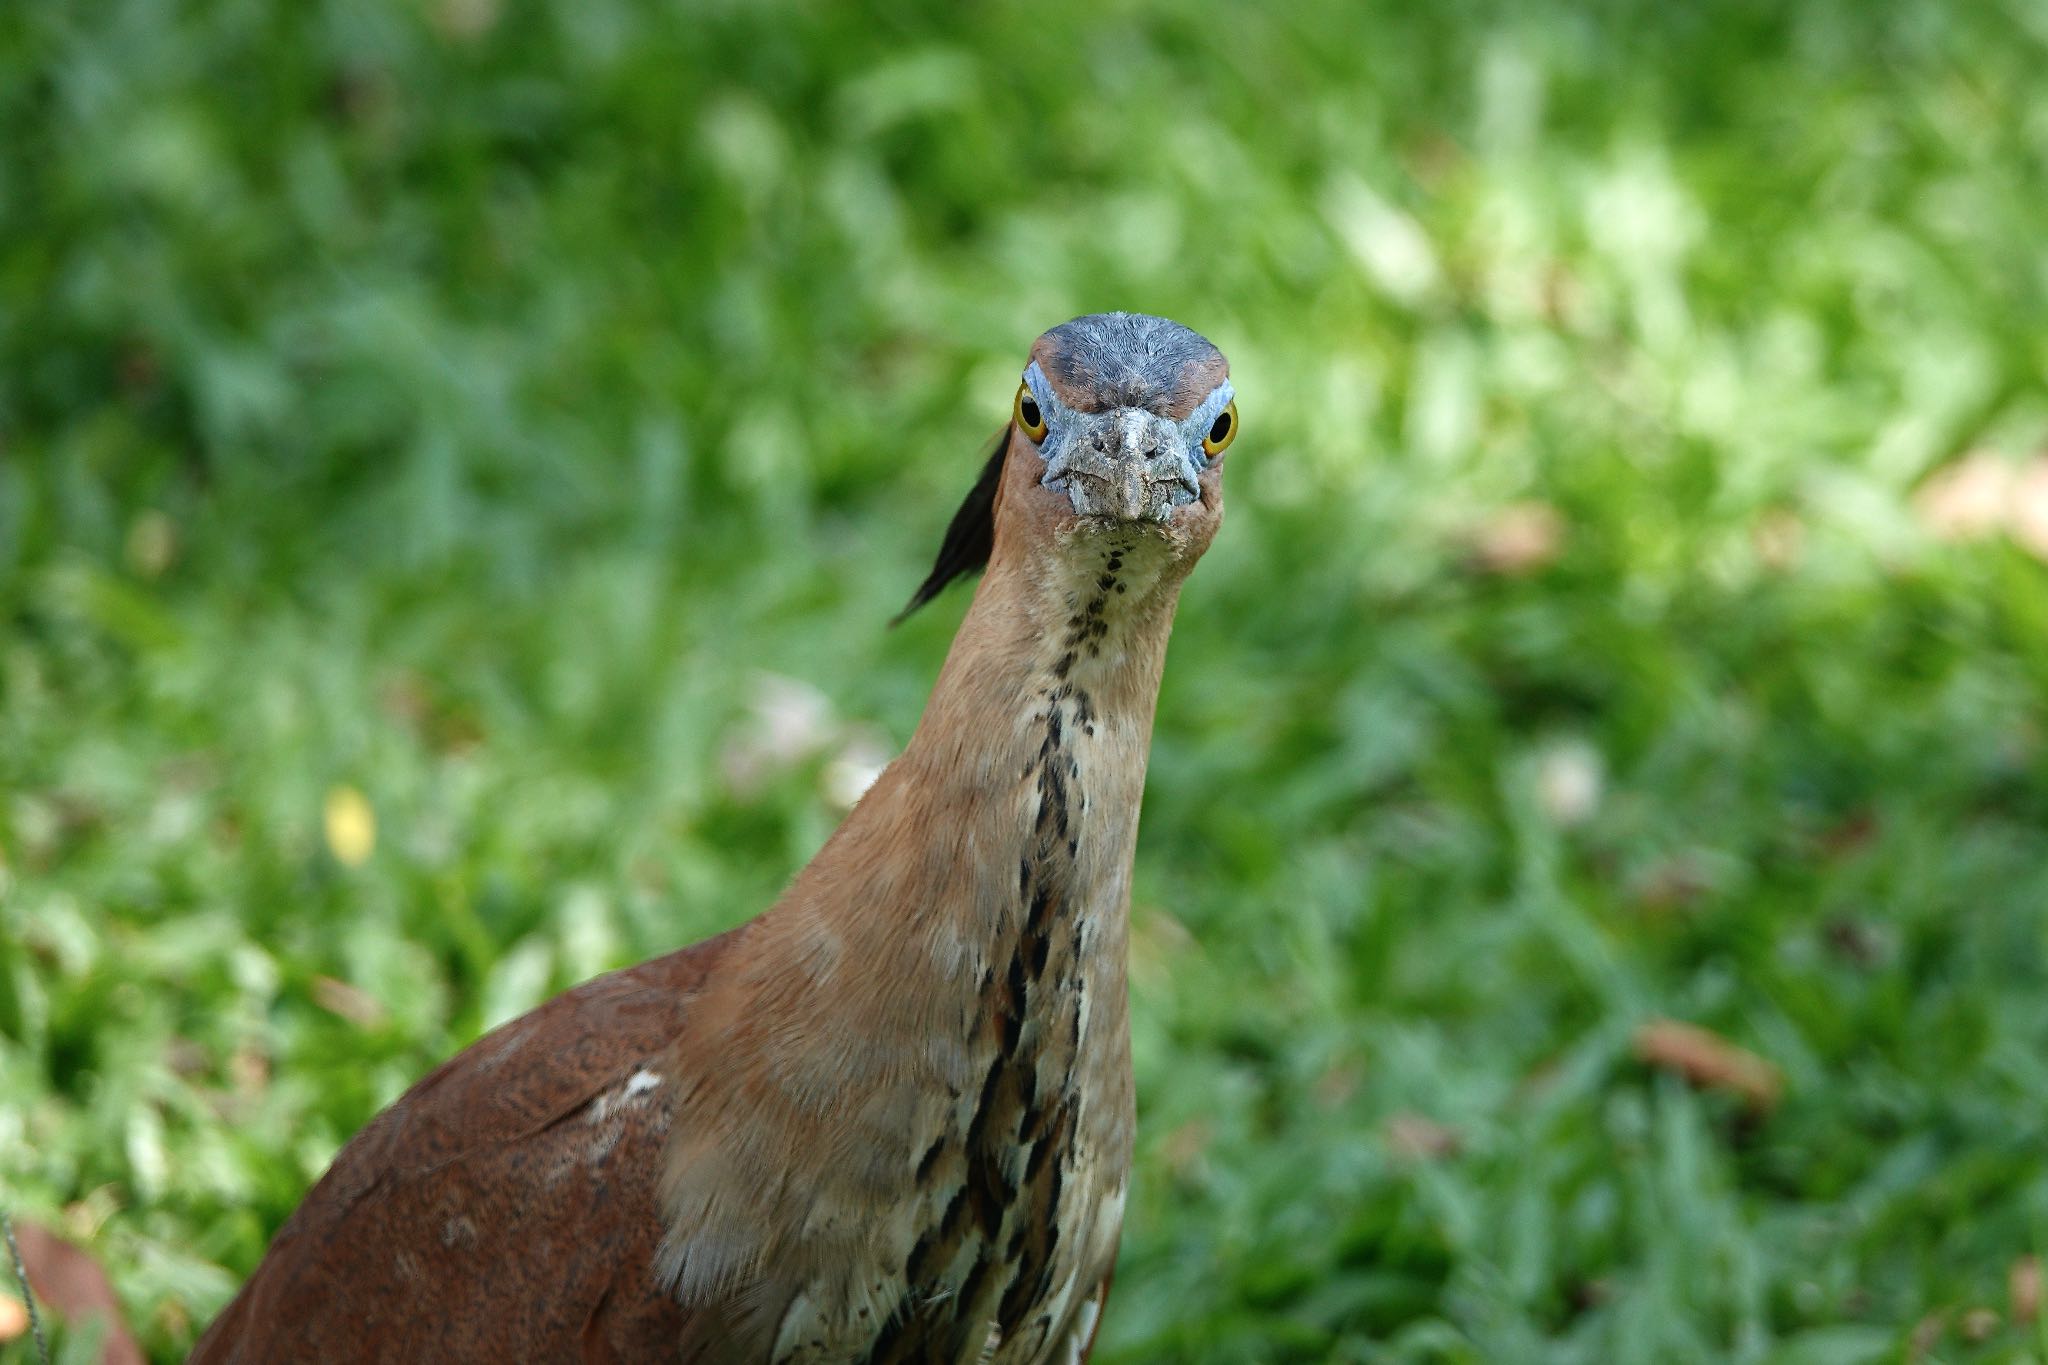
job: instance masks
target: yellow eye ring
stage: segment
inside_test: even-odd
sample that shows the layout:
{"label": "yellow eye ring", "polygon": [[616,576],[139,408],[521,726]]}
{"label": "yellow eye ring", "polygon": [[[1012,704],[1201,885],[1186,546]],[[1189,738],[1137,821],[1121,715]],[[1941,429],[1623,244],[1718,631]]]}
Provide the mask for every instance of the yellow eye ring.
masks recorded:
{"label": "yellow eye ring", "polygon": [[1048,422],[1040,406],[1027,384],[1020,384],[1013,405],[1013,418],[1017,426],[1035,443],[1043,442],[1048,430]]}
{"label": "yellow eye ring", "polygon": [[1222,453],[1233,441],[1237,432],[1238,423],[1236,406],[1233,399],[1217,416],[1202,441],[1203,451],[1212,458]]}

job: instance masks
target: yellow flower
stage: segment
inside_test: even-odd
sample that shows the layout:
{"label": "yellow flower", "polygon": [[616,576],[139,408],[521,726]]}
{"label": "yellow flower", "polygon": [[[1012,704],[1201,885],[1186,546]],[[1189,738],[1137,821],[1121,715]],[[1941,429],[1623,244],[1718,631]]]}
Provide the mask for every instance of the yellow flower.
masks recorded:
{"label": "yellow flower", "polygon": [[324,802],[324,831],[328,847],[337,861],[348,867],[359,867],[368,860],[376,846],[376,818],[370,803],[357,789],[346,784],[329,789]]}

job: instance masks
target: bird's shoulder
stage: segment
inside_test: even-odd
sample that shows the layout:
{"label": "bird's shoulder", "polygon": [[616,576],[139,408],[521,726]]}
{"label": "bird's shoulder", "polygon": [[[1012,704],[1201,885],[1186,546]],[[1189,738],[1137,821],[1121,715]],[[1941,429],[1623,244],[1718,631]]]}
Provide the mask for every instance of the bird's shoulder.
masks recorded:
{"label": "bird's shoulder", "polygon": [[490,1148],[532,1136],[593,1105],[643,1071],[653,1076],[660,1057],[683,1035],[697,993],[742,929],[582,983],[488,1033],[427,1075],[377,1116],[338,1156],[321,1186],[333,1183],[332,1197],[358,1197],[364,1186],[394,1172],[408,1174],[464,1160]]}
{"label": "bird's shoulder", "polygon": [[405,1355],[441,1338],[451,1359],[488,1359],[492,1342],[520,1352],[568,1332],[562,1343],[604,1359],[602,1343],[650,1330],[674,1342],[683,1317],[655,1284],[650,1265],[662,1232],[656,1189],[660,1151],[669,1131],[681,1080],[668,1069],[697,994],[742,929],[583,984],[492,1031],[418,1082],[352,1139],[275,1237],[263,1263],[193,1356],[194,1361],[271,1359],[313,1351],[319,1358],[383,1359],[374,1344],[381,1333]]}

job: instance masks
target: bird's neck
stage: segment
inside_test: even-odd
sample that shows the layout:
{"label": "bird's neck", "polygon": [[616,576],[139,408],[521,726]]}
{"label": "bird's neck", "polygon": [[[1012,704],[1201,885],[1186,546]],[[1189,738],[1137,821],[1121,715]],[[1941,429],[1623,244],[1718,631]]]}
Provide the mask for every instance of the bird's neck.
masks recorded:
{"label": "bird's neck", "polygon": [[1134,532],[1124,539],[1094,537],[1060,546],[1036,558],[992,565],[955,640],[888,799],[915,813],[933,850],[949,849],[956,866],[974,872],[971,895],[947,897],[962,933],[998,937],[1029,926],[1033,895],[1018,893],[1021,883],[1032,882],[1043,915],[1045,892],[1054,891],[1068,916],[1088,920],[1114,948],[1120,980],[1124,916],[1157,695],[1178,587],[1162,546]]}
{"label": "bird's neck", "polygon": [[[1124,535],[1076,536],[1031,555],[997,555],[976,593],[914,736],[761,926],[790,958],[814,970],[821,986],[845,964],[921,984],[905,998],[873,1005],[950,1037],[959,1029],[941,1016],[958,1007],[955,992],[979,992],[1020,939],[1031,954],[1069,947],[1087,959],[1078,968],[1110,989],[1121,1025],[1130,876],[1157,692],[1181,577],[1165,544],[1135,529]],[[1036,940],[1052,932],[1051,949]]]}

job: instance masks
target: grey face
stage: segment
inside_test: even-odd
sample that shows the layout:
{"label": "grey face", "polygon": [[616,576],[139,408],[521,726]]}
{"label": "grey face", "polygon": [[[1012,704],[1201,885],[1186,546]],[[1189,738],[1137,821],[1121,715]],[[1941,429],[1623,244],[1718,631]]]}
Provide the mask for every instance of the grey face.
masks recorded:
{"label": "grey face", "polygon": [[1092,412],[1079,411],[1060,397],[1036,360],[1024,373],[1024,382],[1043,414],[1047,432],[1037,448],[1046,465],[1040,482],[1068,496],[1077,514],[1131,521],[1165,522],[1174,510],[1200,499],[1199,477],[1214,461],[1204,451],[1203,439],[1233,395],[1228,379],[1219,381],[1186,416],[1176,420],[1149,406],[1119,405]]}
{"label": "grey face", "polygon": [[[1201,477],[1221,459],[1205,450],[1206,435],[1226,446],[1236,424],[1217,422],[1232,401],[1227,362],[1216,347],[1193,330],[1163,318],[1129,312],[1087,315],[1050,329],[1036,340],[1023,381],[1036,412],[1027,410],[1019,393],[1017,420],[987,457],[981,475],[952,520],[934,566],[905,609],[906,616],[954,580],[985,567],[993,550],[997,498],[1013,459],[1027,444],[1041,463],[1036,471],[1043,486],[1064,497],[1081,518],[1160,524],[1202,497]],[[1220,516],[1220,503],[1207,522],[1210,534]]]}
{"label": "grey face", "polygon": [[1215,462],[1202,440],[1232,398],[1227,365],[1217,348],[1196,332],[1170,320],[1143,314],[1112,313],[1083,316],[1048,331],[1036,344],[1023,380],[1044,418],[1046,427],[1037,447],[1045,463],[1043,485],[1066,494],[1080,516],[1159,522],[1200,498],[1200,475]]}

